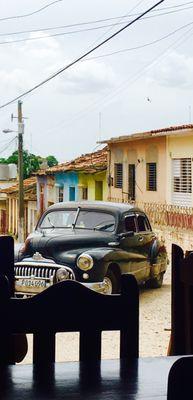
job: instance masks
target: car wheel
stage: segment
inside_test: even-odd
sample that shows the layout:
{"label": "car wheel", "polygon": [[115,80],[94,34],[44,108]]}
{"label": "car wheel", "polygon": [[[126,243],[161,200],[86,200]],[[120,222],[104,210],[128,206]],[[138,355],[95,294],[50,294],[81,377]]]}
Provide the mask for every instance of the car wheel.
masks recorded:
{"label": "car wheel", "polygon": [[162,271],[158,276],[154,278],[147,281],[147,287],[152,288],[161,288],[163,282],[163,278],[164,274]]}
{"label": "car wheel", "polygon": [[105,294],[113,294],[118,293],[118,281],[115,273],[110,269],[109,268],[105,277],[104,276],[105,290]]}

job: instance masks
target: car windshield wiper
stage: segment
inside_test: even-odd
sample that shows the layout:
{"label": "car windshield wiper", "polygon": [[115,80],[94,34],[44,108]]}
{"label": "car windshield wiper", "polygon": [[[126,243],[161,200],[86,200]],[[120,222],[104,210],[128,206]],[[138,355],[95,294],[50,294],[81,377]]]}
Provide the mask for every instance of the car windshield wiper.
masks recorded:
{"label": "car windshield wiper", "polygon": [[52,228],[55,228],[54,224],[52,223],[49,217],[47,217],[50,224]]}
{"label": "car windshield wiper", "polygon": [[80,209],[80,207],[78,207],[77,210],[74,221],[72,224],[72,229],[74,229],[79,215]]}

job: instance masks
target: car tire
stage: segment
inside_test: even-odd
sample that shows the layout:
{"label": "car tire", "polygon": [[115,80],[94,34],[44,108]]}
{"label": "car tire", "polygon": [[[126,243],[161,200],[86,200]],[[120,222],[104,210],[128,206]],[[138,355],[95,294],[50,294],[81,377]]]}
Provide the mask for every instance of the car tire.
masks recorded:
{"label": "car tire", "polygon": [[161,272],[158,276],[147,281],[147,286],[148,288],[152,288],[156,289],[157,288],[161,288],[162,284],[163,284],[163,280],[164,272]]}
{"label": "car tire", "polygon": [[116,275],[112,269],[108,269],[108,270],[104,278],[104,280],[106,287],[105,294],[114,294],[119,293],[119,285],[118,280]]}

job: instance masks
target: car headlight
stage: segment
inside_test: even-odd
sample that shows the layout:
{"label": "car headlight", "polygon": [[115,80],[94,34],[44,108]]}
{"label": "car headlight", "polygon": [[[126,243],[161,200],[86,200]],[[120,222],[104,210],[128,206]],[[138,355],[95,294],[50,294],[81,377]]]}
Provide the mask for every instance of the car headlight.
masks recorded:
{"label": "car headlight", "polygon": [[82,253],[78,258],[77,261],[77,265],[81,270],[85,271],[89,270],[93,267],[94,263],[93,259],[90,255]]}
{"label": "car headlight", "polygon": [[69,278],[69,272],[66,270],[61,268],[57,270],[56,273],[56,280],[57,282],[62,281],[63,281]]}

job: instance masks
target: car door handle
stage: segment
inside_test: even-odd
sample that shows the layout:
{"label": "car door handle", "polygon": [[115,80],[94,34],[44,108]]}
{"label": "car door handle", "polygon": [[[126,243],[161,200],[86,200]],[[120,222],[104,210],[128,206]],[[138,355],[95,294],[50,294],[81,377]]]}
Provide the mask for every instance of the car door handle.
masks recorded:
{"label": "car door handle", "polygon": [[141,242],[143,241],[143,237],[141,236],[139,236],[138,241]]}

